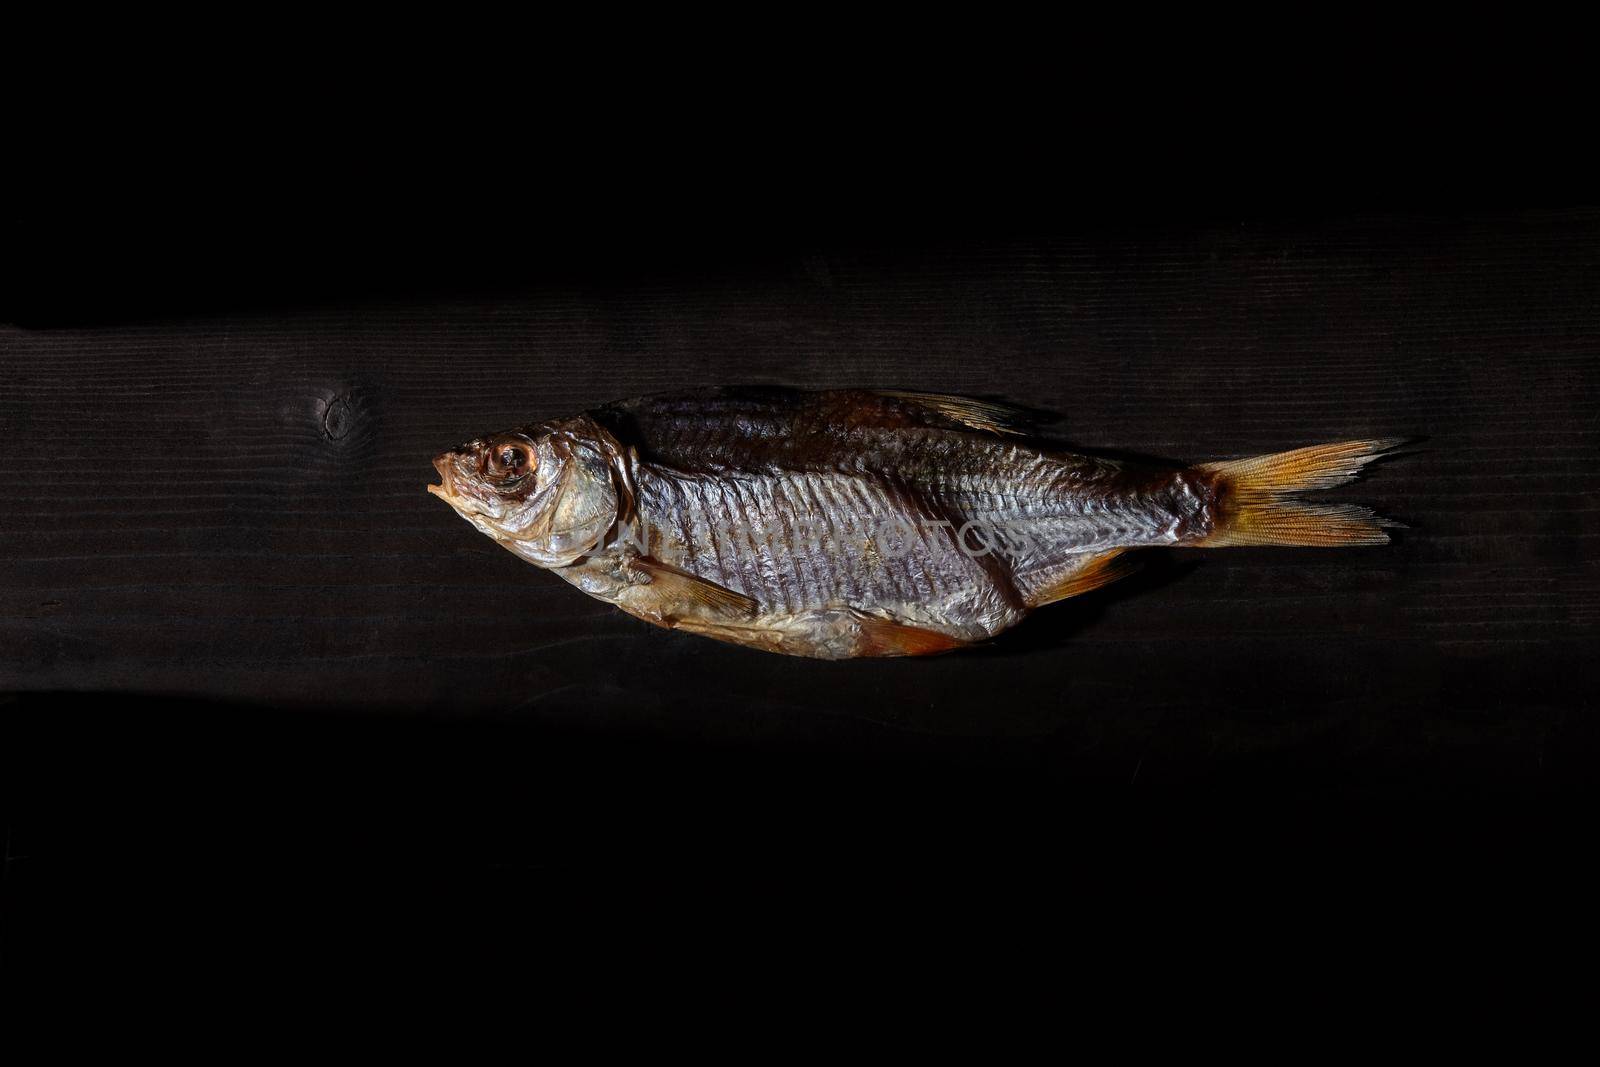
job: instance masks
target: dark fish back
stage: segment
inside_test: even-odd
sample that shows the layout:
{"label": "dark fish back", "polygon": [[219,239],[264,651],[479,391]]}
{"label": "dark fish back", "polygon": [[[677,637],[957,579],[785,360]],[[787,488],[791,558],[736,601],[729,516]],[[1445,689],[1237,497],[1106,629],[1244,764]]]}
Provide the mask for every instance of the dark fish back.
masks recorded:
{"label": "dark fish back", "polygon": [[917,431],[933,431],[970,440],[977,436],[967,427],[930,408],[896,396],[861,390],[809,392],[773,387],[732,387],[672,394],[661,394],[621,401],[590,412],[591,416],[621,441],[636,447],[642,460],[690,473],[816,471],[871,469],[865,461],[904,459],[906,445],[919,437]]}

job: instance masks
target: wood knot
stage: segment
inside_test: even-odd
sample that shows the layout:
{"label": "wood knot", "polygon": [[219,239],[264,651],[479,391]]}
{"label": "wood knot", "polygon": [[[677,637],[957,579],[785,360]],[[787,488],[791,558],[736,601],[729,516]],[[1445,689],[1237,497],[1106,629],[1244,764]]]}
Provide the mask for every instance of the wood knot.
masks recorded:
{"label": "wood knot", "polygon": [[326,402],[322,417],[323,432],[330,440],[339,441],[348,435],[356,419],[348,396],[340,394],[333,397]]}
{"label": "wood knot", "polygon": [[362,383],[344,382],[330,385],[312,394],[310,410],[299,417],[309,414],[313,436],[304,443],[313,457],[347,464],[352,458],[367,454],[375,443],[379,421],[376,391]]}

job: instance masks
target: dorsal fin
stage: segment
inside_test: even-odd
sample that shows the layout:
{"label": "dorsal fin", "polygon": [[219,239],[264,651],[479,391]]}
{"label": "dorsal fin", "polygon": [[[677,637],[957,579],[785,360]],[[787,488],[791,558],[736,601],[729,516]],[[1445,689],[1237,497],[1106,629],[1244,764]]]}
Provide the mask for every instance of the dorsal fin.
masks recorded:
{"label": "dorsal fin", "polygon": [[880,389],[879,394],[915,403],[970,428],[991,433],[1016,435],[1023,434],[1032,419],[1028,412],[1018,407],[954,395]]}

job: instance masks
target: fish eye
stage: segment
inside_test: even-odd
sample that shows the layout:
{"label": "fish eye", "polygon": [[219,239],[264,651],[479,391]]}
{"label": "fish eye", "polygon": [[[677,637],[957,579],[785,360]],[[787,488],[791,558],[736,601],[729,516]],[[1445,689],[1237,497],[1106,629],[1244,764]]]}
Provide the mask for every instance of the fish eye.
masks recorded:
{"label": "fish eye", "polygon": [[488,450],[485,463],[486,473],[498,477],[510,478],[519,476],[527,472],[533,464],[532,450],[524,443],[510,441],[495,442]]}

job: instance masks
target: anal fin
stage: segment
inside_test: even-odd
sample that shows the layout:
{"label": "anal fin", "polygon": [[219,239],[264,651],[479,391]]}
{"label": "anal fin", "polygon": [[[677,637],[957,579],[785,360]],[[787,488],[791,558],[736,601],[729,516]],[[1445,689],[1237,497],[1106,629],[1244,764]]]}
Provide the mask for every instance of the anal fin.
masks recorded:
{"label": "anal fin", "polygon": [[1092,591],[1126,576],[1138,568],[1126,554],[1127,550],[1119,548],[1088,556],[1080,565],[1055,581],[1033,592],[1027,599],[1028,607],[1035,608]]}

